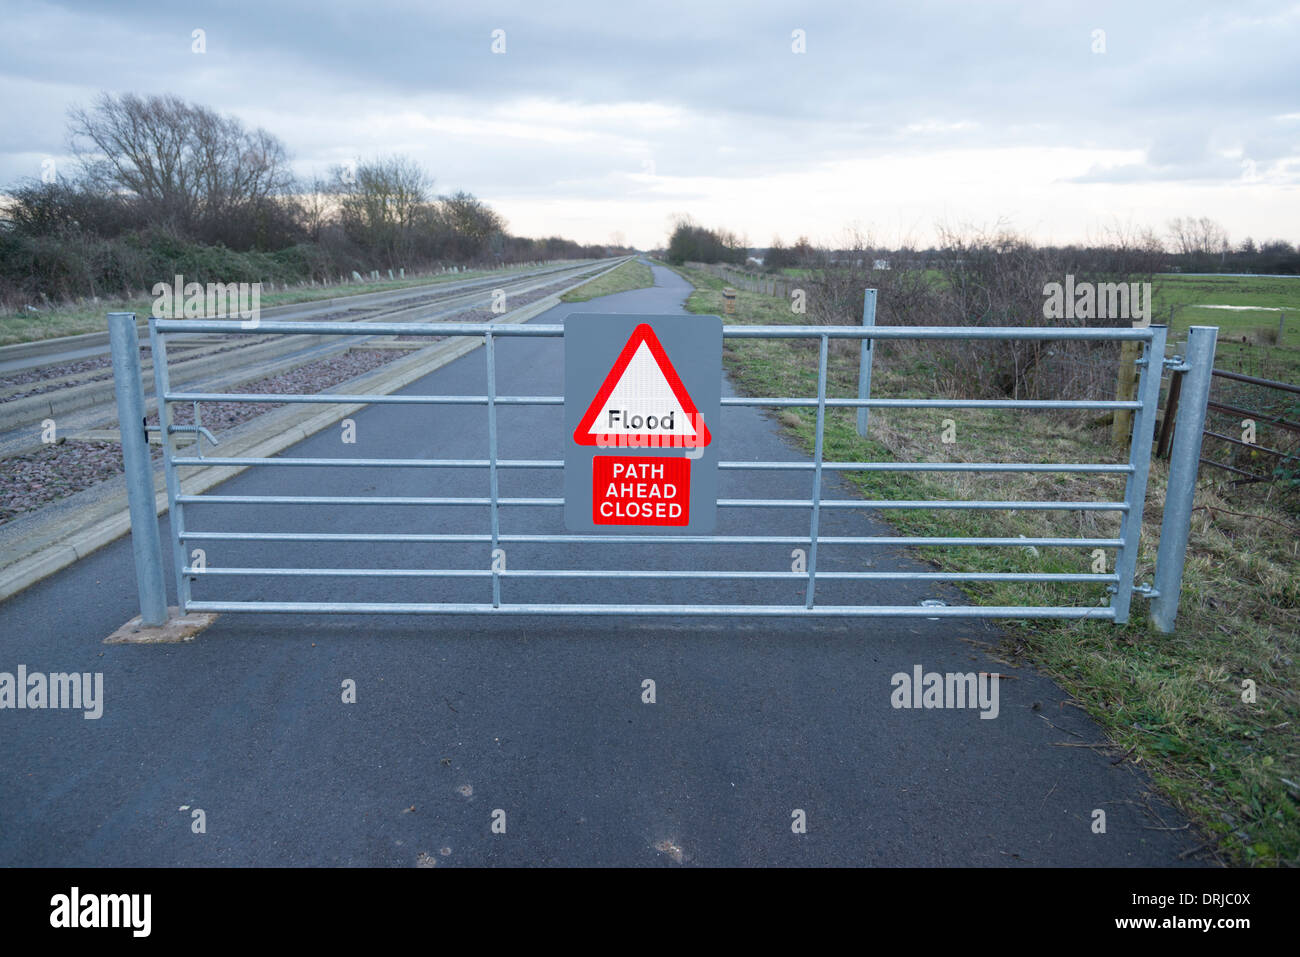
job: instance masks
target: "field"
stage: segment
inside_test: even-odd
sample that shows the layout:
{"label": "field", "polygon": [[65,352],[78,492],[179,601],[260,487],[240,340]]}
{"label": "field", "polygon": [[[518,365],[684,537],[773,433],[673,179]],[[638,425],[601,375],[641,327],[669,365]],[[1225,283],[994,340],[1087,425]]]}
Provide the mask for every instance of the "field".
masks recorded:
{"label": "field", "polygon": [[[1300,277],[1217,277],[1161,276],[1153,283],[1153,321],[1169,323],[1172,338],[1183,339],[1190,325],[1212,325],[1220,328],[1216,367],[1289,382],[1300,382]],[[1207,305],[1245,307],[1232,309],[1205,308]],[[1281,338],[1277,335],[1280,321],[1283,317]]]}
{"label": "field", "polygon": [[[1112,743],[1115,759],[1138,763],[1172,802],[1193,820],[1210,851],[1226,863],[1272,866],[1300,864],[1300,588],[1300,510],[1278,485],[1232,489],[1204,468],[1197,492],[1177,633],[1166,637],[1148,630],[1145,601],[1135,595],[1131,623],[1121,626],[1100,622],[1004,621],[1000,654],[1010,661],[1030,661],[1052,676],[1103,729]],[[1127,452],[1111,444],[1109,423],[1093,413],[1020,413],[1003,410],[875,410],[867,439],[858,436],[852,410],[828,410],[825,431],[826,459],[898,461],[1124,461]],[[1122,483],[1108,476],[1031,474],[859,473],[847,475],[866,497],[882,499],[1123,499]],[[1117,534],[1117,517],[1095,512],[888,510],[881,513],[900,533],[913,535],[1104,536]],[[737,389],[747,395],[815,395],[816,346],[785,340],[727,341],[723,360]],[[1091,556],[1080,550],[1019,548],[920,549],[936,568],[958,571],[1087,572]],[[1179,305],[1174,326],[1182,329],[1208,311],[1231,335],[1260,321],[1237,313],[1193,309],[1193,303],[1220,302],[1226,295],[1249,303],[1250,283],[1231,283],[1207,293],[1199,280],[1176,276],[1161,284],[1160,304]],[[1002,605],[1096,605],[1106,598],[1096,585],[981,583],[964,588],[972,603]],[[924,351],[878,347],[872,391],[877,396],[922,397],[935,372]],[[1167,477],[1165,462],[1153,461],[1136,579],[1151,581]],[[734,322],[757,324],[803,322],[783,300],[741,291]],[[856,396],[857,346],[832,349],[829,368],[829,396]],[[700,271],[679,269],[698,288],[686,305],[692,312],[723,314],[722,281]],[[816,410],[771,411],[794,442],[811,451]],[[1300,281],[1263,281],[1261,299],[1289,305],[1300,292]],[[955,419],[956,442],[942,443],[944,418]],[[1246,681],[1253,682],[1257,700],[1243,700]]]}

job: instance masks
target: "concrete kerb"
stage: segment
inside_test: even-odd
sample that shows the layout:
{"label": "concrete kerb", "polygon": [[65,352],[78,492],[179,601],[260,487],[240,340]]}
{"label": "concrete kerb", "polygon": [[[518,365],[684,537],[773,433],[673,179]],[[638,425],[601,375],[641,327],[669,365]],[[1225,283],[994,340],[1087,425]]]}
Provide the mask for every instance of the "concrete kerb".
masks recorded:
{"label": "concrete kerb", "polygon": [[[128,532],[130,524],[123,493],[112,500],[113,513],[81,525],[60,541],[48,544],[0,569],[0,601],[70,565]],[[366,407],[362,404],[351,403],[315,410],[302,406],[291,406],[263,418],[268,420],[251,432],[230,442],[223,442],[222,454],[259,458],[270,457]],[[431,345],[345,384],[349,389],[375,394],[389,394],[482,346],[482,340],[458,338]],[[247,466],[219,466],[198,471],[184,480],[186,494],[199,494],[241,473]],[[560,304],[560,295],[605,273],[600,273],[493,320],[497,323],[522,323]],[[165,481],[160,468],[155,474],[155,505],[158,516],[168,511]],[[341,386],[324,392],[341,391]]]}

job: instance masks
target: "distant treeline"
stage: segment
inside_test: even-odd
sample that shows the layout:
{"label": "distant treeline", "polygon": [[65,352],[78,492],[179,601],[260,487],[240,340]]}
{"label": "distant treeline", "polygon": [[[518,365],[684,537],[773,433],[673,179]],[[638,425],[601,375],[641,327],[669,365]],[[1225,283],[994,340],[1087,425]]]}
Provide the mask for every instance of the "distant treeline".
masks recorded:
{"label": "distant treeline", "polygon": [[681,218],[676,222],[665,253],[665,260],[675,265],[691,262],[744,264],[748,255],[747,244],[733,233],[723,229],[708,229],[698,225],[688,218]]}
{"label": "distant treeline", "polygon": [[[849,243],[835,248],[817,247],[802,238],[789,247],[776,240],[760,265],[750,261],[750,271],[781,267],[801,270],[795,282],[804,293],[801,322],[813,325],[857,325],[862,321],[863,289],[877,290],[875,320],[878,325],[1034,327],[1128,326],[1139,320],[1152,321],[1150,295],[1130,296],[1130,284],[1154,283],[1156,274],[1166,268],[1170,255],[1153,234],[1116,230],[1087,248],[1051,248],[1009,231],[941,230],[937,248],[926,250],[890,249],[850,230]],[[1112,398],[1117,351],[1113,343],[1006,339],[922,340],[881,343],[876,355],[905,359],[925,369],[932,388],[941,396],[1034,398]],[[1104,306],[1052,315],[1050,290],[1068,279],[1081,288],[1114,290],[1094,301]],[[839,339],[830,345],[836,351],[858,349],[857,343]]]}
{"label": "distant treeline", "polygon": [[[1282,240],[1272,240],[1256,246],[1248,241],[1229,251],[1213,254],[1151,250],[1146,257],[1153,272],[1184,273],[1249,273],[1265,275],[1300,275],[1300,249]],[[865,251],[849,249],[819,249],[801,245],[805,240],[800,244],[749,250],[748,260],[751,268],[761,266],[761,271],[772,272],[787,268],[820,268],[827,265],[861,263]],[[950,264],[953,252],[945,248],[897,249],[878,247],[868,251],[867,265],[877,262],[887,263],[891,269],[940,269]],[[1041,246],[1045,253],[1061,257],[1091,260],[1105,259],[1108,247],[1099,244],[1087,246]]]}
{"label": "distant treeline", "polygon": [[[1138,257],[1143,272],[1300,274],[1300,248],[1281,238],[1258,242],[1248,237],[1234,247],[1223,227],[1209,218],[1173,218],[1163,239],[1152,230],[1110,230],[1098,241],[1085,245],[1039,246],[1046,256],[1097,264],[1106,272],[1118,255],[1129,262]],[[789,268],[817,269],[836,264],[888,263],[892,269],[941,269],[951,264],[952,257],[961,253],[951,242],[957,234],[946,230],[941,246],[919,249],[912,247],[893,248],[871,244],[857,237],[854,246],[843,248],[815,247],[805,236],[788,246],[777,236],[767,248],[743,248],[745,244],[727,229],[703,229],[685,216],[676,221],[666,249],[660,253],[670,262],[743,263],[771,272]],[[1029,241],[1015,236],[1014,245],[1019,246]]]}
{"label": "distant treeline", "polygon": [[115,296],[147,288],[178,273],[195,282],[290,281],[333,278],[374,269],[421,268],[443,264],[472,265],[597,257],[630,251],[622,247],[584,245],[558,237],[532,239],[509,235],[506,222],[495,210],[468,192],[435,193],[432,176],[409,157],[392,156],[340,165],[304,183],[292,174],[284,144],[264,129],[248,130],[237,120],[174,96],[101,95],[90,109],[74,109],[69,117],[69,143],[77,161],[75,169],[9,185],[0,210],[0,304],[9,307],[88,296]]}

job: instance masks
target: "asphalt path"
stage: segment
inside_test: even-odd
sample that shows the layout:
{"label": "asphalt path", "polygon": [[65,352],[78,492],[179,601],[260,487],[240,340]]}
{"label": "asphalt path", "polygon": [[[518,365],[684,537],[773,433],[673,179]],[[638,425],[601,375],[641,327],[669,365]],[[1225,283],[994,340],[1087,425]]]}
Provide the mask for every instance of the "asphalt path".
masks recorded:
{"label": "asphalt path", "polygon": [[[1196,836],[1128,761],[1116,763],[1099,729],[1047,677],[989,656],[997,626],[964,620],[601,617],[225,615],[192,643],[106,647],[101,640],[137,612],[130,542],[123,538],[0,605],[0,672],[103,672],[103,715],[95,721],[68,710],[0,710],[0,865],[704,865],[1158,866],[1195,864]],[[485,409],[373,406],[356,415],[356,444],[332,427],[283,453],[298,456],[486,458]],[[186,512],[190,527],[216,530],[487,531],[486,508],[204,506]],[[596,544],[508,546],[509,567],[789,569],[789,546]],[[213,492],[246,494],[487,495],[486,470],[250,469]],[[802,584],[713,580],[671,581],[504,580],[506,601],[777,603],[799,600]],[[194,596],[213,599],[487,601],[488,580],[240,577],[199,581]],[[208,543],[209,566],[483,567],[487,546]],[[996,719],[982,719],[979,709],[902,709],[891,706],[891,676],[925,672],[1001,672]],[[503,394],[558,394],[564,379],[561,340],[503,339],[496,355]],[[728,406],[714,432],[723,459],[802,459],[761,410]],[[512,459],[559,458],[562,408],[500,407],[500,455]],[[573,312],[681,314],[688,284],[656,266],[655,287],[556,308],[533,321],[554,324]],[[927,584],[825,583],[818,602],[908,604],[957,595]],[[811,473],[723,472],[719,495],[729,498],[809,497]],[[822,547],[819,569],[924,570],[905,548]],[[486,374],[481,348],[411,385],[408,393],[482,394]],[[717,531],[807,534],[806,510],[722,510]],[[559,508],[504,508],[503,532],[564,532]],[[561,473],[504,471],[502,495],[559,496]],[[824,512],[825,535],[891,533],[870,511]],[[827,474],[822,494],[840,499],[854,494]],[[356,682],[356,703],[342,701],[345,681]],[[644,680],[654,681],[655,703],[643,702]]]}

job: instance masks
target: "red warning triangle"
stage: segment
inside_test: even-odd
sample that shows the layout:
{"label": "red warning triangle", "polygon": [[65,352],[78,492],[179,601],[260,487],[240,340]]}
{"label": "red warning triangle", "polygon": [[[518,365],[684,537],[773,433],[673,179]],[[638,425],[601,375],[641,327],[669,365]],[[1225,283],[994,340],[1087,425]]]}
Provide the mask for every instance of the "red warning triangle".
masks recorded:
{"label": "red warning triangle", "polygon": [[582,418],[573,436],[577,445],[615,447],[619,446],[701,448],[710,443],[712,436],[650,325],[643,323],[636,327]]}

